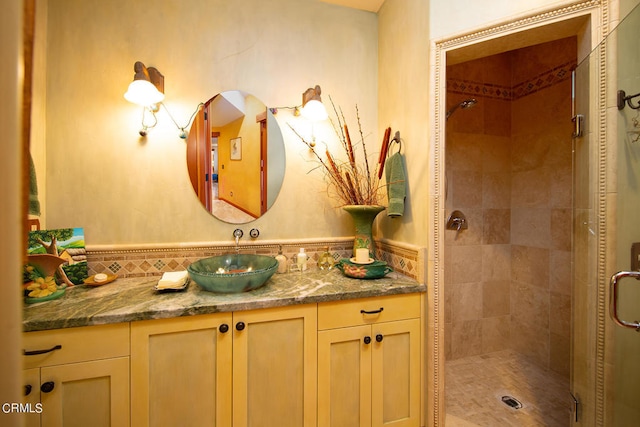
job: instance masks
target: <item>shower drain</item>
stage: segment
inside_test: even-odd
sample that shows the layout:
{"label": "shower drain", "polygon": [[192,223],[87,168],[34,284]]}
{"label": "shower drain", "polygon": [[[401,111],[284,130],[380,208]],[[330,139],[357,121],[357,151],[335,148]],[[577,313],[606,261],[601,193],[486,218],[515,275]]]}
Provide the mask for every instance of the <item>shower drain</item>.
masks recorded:
{"label": "shower drain", "polygon": [[513,397],[509,396],[502,396],[501,401],[510,407],[516,409],[521,409],[523,405],[518,400]]}

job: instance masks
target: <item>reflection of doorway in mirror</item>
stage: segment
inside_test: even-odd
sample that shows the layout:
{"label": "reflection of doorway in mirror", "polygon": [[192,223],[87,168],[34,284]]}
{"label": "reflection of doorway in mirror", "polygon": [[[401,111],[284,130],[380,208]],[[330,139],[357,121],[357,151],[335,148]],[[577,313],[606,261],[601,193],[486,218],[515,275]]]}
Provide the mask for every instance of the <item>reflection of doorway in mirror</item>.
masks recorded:
{"label": "reflection of doorway in mirror", "polygon": [[212,136],[211,141],[211,173],[212,195],[212,199],[217,200],[218,198],[218,136]]}

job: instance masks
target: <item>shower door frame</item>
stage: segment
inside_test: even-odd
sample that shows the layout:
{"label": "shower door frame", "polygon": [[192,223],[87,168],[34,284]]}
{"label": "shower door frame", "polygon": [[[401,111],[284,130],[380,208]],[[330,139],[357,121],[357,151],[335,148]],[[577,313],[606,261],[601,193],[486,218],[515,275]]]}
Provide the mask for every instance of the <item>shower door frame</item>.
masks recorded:
{"label": "shower door frame", "polygon": [[[431,51],[432,75],[431,86],[433,93],[431,97],[434,116],[430,157],[431,186],[430,209],[432,220],[430,226],[431,244],[429,248],[429,262],[434,267],[427,272],[430,294],[428,311],[430,324],[428,342],[434,343],[427,357],[434,372],[428,372],[429,390],[426,412],[427,426],[441,426],[445,424],[446,410],[445,406],[444,311],[444,269],[445,193],[445,147],[446,79],[447,52],[457,49],[577,18],[586,17],[590,24],[587,35],[590,39],[578,54],[582,57],[588,55],[607,35],[610,20],[609,13],[610,4],[618,0],[592,0],[577,2],[568,2],[566,6],[542,11],[533,15],[520,16],[497,25],[434,42]],[[587,425],[603,425],[604,409],[604,330],[606,275],[606,233],[599,233],[594,241],[589,243],[598,261],[591,266],[593,277],[597,277],[597,295],[593,296],[597,309],[597,319],[593,320],[596,325],[592,344],[596,351],[595,372],[588,375],[584,399],[590,402],[587,412],[582,414]],[[599,183],[606,182],[606,155],[604,135],[599,135],[597,157],[592,166]],[[605,86],[599,86],[591,98],[595,100],[594,110],[597,117],[592,117],[593,123],[604,124],[606,90]],[[606,189],[598,186],[595,210],[599,229],[606,230]],[[601,67],[596,72],[601,74],[594,80],[599,82],[605,73],[605,68]],[[603,125],[599,132],[607,132]]]}

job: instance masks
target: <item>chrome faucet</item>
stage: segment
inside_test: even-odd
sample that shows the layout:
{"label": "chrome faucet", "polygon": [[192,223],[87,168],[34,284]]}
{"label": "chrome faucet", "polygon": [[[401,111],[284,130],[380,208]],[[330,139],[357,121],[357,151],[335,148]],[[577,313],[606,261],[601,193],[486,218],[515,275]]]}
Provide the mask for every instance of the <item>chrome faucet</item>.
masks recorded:
{"label": "chrome faucet", "polygon": [[237,254],[238,254],[240,249],[239,246],[239,241],[242,236],[243,238],[243,231],[239,228],[234,230],[233,235],[235,239],[235,249]]}

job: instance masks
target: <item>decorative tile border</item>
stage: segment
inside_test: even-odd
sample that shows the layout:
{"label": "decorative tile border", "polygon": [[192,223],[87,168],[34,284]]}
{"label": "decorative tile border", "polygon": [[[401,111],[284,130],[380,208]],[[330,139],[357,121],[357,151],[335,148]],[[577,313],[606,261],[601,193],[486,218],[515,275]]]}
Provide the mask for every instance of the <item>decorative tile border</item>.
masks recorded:
{"label": "decorative tile border", "polygon": [[471,96],[481,97],[511,101],[519,99],[568,79],[571,78],[572,71],[576,66],[576,61],[570,61],[538,75],[525,81],[510,86],[500,85],[483,82],[476,82],[468,80],[447,79],[447,92]]}
{"label": "decorative tile border", "polygon": [[[104,272],[117,274],[121,277],[140,277],[159,276],[166,272],[184,269],[191,263],[199,259],[234,252],[234,245],[193,246],[142,247],[138,248],[126,246],[127,247],[87,248],[87,256],[89,275]],[[328,248],[336,261],[352,256],[353,239],[338,239],[323,241],[306,241],[289,242],[281,244],[270,243],[264,244],[255,244],[249,243],[241,245],[241,253],[248,253],[275,256],[281,245],[283,254],[290,260],[303,246],[308,255],[313,269],[320,255]],[[391,243],[377,243],[378,258],[385,261],[396,271],[414,279],[418,280],[418,251],[396,246]]]}

